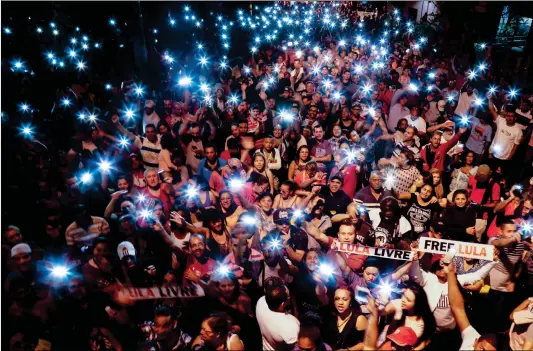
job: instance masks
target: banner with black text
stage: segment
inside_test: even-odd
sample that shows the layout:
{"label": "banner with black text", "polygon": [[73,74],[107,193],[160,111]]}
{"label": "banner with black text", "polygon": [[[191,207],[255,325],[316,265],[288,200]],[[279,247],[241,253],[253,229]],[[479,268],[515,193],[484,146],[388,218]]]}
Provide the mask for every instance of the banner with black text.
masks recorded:
{"label": "banner with black text", "polygon": [[397,260],[401,260],[408,261],[412,260],[413,252],[411,251],[402,250],[387,248],[375,247],[371,247],[360,245],[344,243],[340,243],[336,242],[334,249],[339,252],[342,252],[350,254],[355,254],[378,257]]}
{"label": "banner with black text", "polygon": [[419,240],[418,250],[423,252],[439,254],[445,254],[453,248],[456,252],[455,256],[461,257],[485,260],[490,261],[494,261],[494,246],[490,245],[475,243],[455,241],[443,239],[438,239],[425,237],[421,237]]}
{"label": "banner with black text", "polygon": [[123,288],[118,291],[119,298],[123,298],[137,300],[156,299],[179,298],[196,298],[205,296],[205,292],[201,286],[194,284],[195,285],[181,286],[157,286],[148,288],[126,287]]}

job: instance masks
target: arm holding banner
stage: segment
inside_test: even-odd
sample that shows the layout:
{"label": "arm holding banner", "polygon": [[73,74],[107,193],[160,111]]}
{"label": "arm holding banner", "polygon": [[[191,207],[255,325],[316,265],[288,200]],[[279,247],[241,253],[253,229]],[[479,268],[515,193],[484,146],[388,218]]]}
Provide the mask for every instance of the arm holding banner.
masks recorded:
{"label": "arm holding banner", "polygon": [[505,247],[506,247],[522,240],[520,234],[515,232],[511,237],[506,238],[502,238],[493,240],[489,240],[489,244],[491,244],[498,248]]}
{"label": "arm holding banner", "polygon": [[424,287],[427,281],[427,276],[426,278],[427,273],[422,270],[419,264],[419,260],[412,263],[412,264],[409,271],[409,274],[412,279],[421,286]]}
{"label": "arm holding banner", "polygon": [[462,332],[471,325],[466,314],[463,297],[461,293],[458,285],[458,281],[456,277],[454,265],[452,261],[448,266],[443,267],[448,276],[448,293],[449,301],[452,312],[460,331]]}
{"label": "arm holding banner", "polygon": [[488,263],[482,267],[482,268],[475,272],[471,273],[457,275],[457,279],[461,285],[461,286],[466,285],[473,284],[480,280],[482,280],[486,277],[497,262],[498,261],[494,261]]}

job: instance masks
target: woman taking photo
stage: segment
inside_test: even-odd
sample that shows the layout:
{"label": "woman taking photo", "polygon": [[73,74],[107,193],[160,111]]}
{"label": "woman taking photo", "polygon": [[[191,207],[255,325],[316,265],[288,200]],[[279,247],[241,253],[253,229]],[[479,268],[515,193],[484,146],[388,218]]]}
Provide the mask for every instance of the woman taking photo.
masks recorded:
{"label": "woman taking photo", "polygon": [[467,190],[461,189],[457,189],[452,196],[452,200],[453,206],[448,208],[443,212],[442,219],[444,231],[444,235],[446,239],[460,241],[471,242],[476,239],[476,232],[475,228],[476,218],[476,210],[469,205]]}
{"label": "woman taking photo", "polygon": [[336,281],[333,270],[329,271],[323,267],[321,270],[321,265],[327,265],[324,261],[320,250],[315,249],[311,249],[304,255],[299,273],[294,282],[294,294],[291,295],[295,309],[295,316],[302,316],[308,312],[312,312],[320,314],[323,308],[329,304],[329,298],[327,294],[328,286],[330,290],[335,287]]}
{"label": "woman taking photo", "polygon": [[390,301],[386,306],[383,312],[384,315],[394,315],[392,322],[385,327],[378,341],[378,345],[384,343],[387,336],[391,334],[400,327],[409,327],[414,331],[418,338],[418,342],[414,350],[420,350],[424,348],[429,340],[435,332],[436,328],[436,323],[432,312],[429,307],[427,296],[422,287],[415,283],[407,282],[401,298]]}
{"label": "woman taking photo", "polygon": [[295,177],[301,172],[303,172],[307,163],[311,160],[310,153],[309,149],[307,145],[303,145],[298,148],[297,153],[297,157],[290,163],[288,173],[288,180],[294,181]]}
{"label": "woman taking photo", "polygon": [[364,332],[367,326],[367,320],[361,311],[359,304],[355,301],[354,292],[350,287],[340,287],[335,290],[334,299],[334,312],[332,318],[327,326],[327,330],[325,333],[325,340],[334,350],[345,349],[350,349],[363,341],[364,336]]}
{"label": "woman taking photo", "polygon": [[204,349],[222,351],[230,350],[235,351],[239,351],[244,350],[244,345],[238,335],[231,333],[231,324],[227,315],[223,313],[219,313],[211,315],[202,322],[201,327],[200,334],[193,342],[191,346],[191,350],[200,350]]}

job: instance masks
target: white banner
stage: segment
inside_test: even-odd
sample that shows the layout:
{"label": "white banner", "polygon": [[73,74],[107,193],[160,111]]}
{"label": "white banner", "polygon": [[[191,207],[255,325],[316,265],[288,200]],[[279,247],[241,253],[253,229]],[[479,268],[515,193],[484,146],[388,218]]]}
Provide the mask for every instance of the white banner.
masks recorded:
{"label": "white banner", "polygon": [[386,248],[375,247],[371,247],[360,245],[344,243],[340,243],[336,242],[334,249],[337,251],[346,253],[351,254],[355,254],[378,257],[397,260],[401,260],[408,261],[412,260],[413,252],[411,251],[402,250]]}
{"label": "white banner", "polygon": [[200,286],[196,284],[188,286],[168,286],[166,287],[158,286],[147,288],[126,287],[118,291],[119,298],[123,298],[137,300],[155,299],[178,298],[195,298],[205,296],[204,289]]}
{"label": "white banner", "polygon": [[456,256],[491,261],[493,261],[494,255],[494,246],[476,243],[472,243],[456,241],[441,239],[437,239],[425,237],[420,237],[419,242],[418,249],[423,252],[441,254],[445,254],[452,248],[456,250]]}

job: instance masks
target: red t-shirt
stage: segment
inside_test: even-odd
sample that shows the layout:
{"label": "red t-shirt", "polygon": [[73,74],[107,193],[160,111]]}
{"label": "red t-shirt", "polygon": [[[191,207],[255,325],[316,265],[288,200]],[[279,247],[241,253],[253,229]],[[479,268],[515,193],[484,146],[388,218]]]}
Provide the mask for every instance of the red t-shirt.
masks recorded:
{"label": "red t-shirt", "polygon": [[[481,204],[486,188],[480,189],[476,188],[477,182],[477,181],[474,176],[470,176],[469,183],[468,185],[471,190],[471,195],[470,193],[471,200],[479,204]],[[499,201],[500,193],[500,187],[498,183],[495,183],[492,188],[492,193],[491,200],[495,202]]]}
{"label": "red t-shirt", "polygon": [[[187,261],[186,271],[191,269],[198,277],[203,278],[213,273],[216,266],[216,261],[210,258],[203,264],[198,261],[195,257],[191,255]],[[182,281],[182,285],[186,285],[189,281],[184,276]]]}

